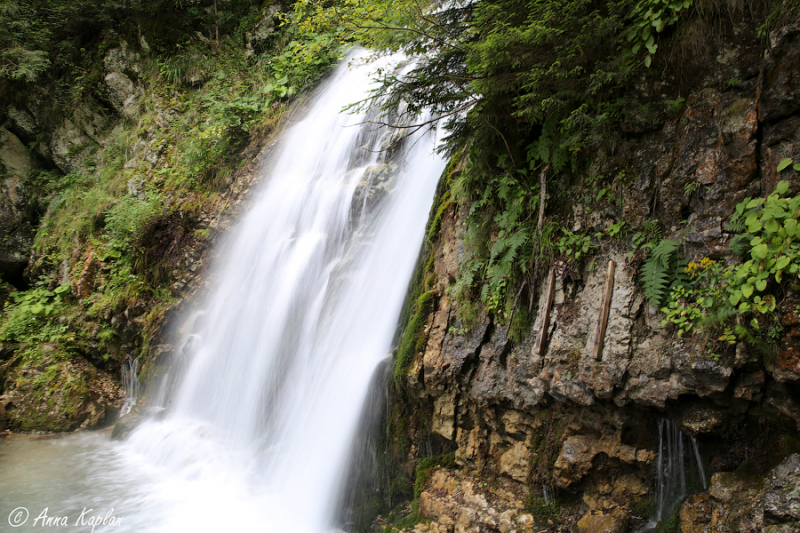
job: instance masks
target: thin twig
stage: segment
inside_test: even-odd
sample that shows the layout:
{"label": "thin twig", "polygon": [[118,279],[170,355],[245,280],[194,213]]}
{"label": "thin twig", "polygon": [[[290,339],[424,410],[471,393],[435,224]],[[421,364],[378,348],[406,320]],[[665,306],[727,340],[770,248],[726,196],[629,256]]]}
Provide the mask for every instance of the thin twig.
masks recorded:
{"label": "thin twig", "polygon": [[463,52],[465,51],[463,49],[447,41],[431,35],[423,31],[412,28],[398,27],[390,26],[382,22],[374,21],[378,26],[368,26],[353,24],[353,27],[357,29],[374,30],[405,31],[417,34],[427,38],[441,45]]}
{"label": "thin twig", "polygon": [[507,149],[509,155],[512,161],[512,163],[516,168],[516,164],[508,143],[506,139],[500,131],[499,129],[498,129],[488,121],[487,120],[487,124],[499,134],[503,141]]}
{"label": "thin twig", "polygon": [[[540,256],[540,240],[543,227],[546,196],[546,177],[547,173],[550,168],[550,164],[546,164],[539,176],[540,188],[540,202],[537,226],[537,231],[535,235],[534,248],[535,260],[532,275],[535,280],[538,271]],[[535,282],[532,286],[529,304],[529,314],[532,310],[535,298]]]}
{"label": "thin twig", "polygon": [[442,119],[456,114],[474,105],[472,101],[454,110],[442,115],[438,115],[435,117],[422,123],[409,125],[396,125],[386,122],[381,121],[367,120],[353,125],[373,124],[388,127],[395,129],[414,129],[416,132],[420,128],[426,125],[436,123]]}
{"label": "thin twig", "polygon": [[508,337],[512,324],[515,310],[517,306],[518,302],[523,290],[527,283],[525,280],[521,286],[515,298],[515,300],[511,310],[510,317],[506,331],[505,336]]}

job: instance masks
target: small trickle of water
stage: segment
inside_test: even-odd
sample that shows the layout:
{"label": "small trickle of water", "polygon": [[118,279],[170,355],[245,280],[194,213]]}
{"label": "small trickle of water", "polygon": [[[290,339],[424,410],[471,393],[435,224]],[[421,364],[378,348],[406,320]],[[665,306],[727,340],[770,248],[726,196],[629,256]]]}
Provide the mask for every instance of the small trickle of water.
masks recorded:
{"label": "small trickle of water", "polygon": [[660,522],[670,517],[678,505],[693,491],[707,487],[703,465],[696,439],[681,432],[675,423],[667,419],[663,419],[659,424],[659,446],[657,460],[655,507],[655,512],[647,524],[637,530],[640,532],[653,531]]}
{"label": "small trickle of water", "polygon": [[125,395],[125,399],[120,414],[123,415],[128,414],[136,404],[139,398],[140,392],[140,385],[138,379],[138,357],[133,359],[129,353],[127,359],[121,366],[121,379]]}
{"label": "small trickle of water", "polygon": [[545,505],[550,505],[553,501],[554,503],[554,490],[546,485],[542,486],[543,491],[543,495],[545,503]]}

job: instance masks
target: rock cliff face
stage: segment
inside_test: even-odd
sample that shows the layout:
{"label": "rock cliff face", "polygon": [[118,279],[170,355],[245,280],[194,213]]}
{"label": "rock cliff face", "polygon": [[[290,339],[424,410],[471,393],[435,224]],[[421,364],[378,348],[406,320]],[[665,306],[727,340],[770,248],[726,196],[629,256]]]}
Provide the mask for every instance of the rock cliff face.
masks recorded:
{"label": "rock cliff face", "polygon": [[0,128],[0,235],[0,274],[6,280],[19,280],[27,263],[29,251],[33,243],[34,231],[32,223],[34,222],[35,201],[28,180],[31,173],[38,165],[18,137],[4,128]]}
{"label": "rock cliff face", "polygon": [[[455,452],[456,468],[436,470],[420,490],[418,532],[541,531],[622,532],[641,526],[653,513],[659,464],[659,421],[668,417],[699,444],[707,479],[676,509],[670,526],[685,531],[796,531],[796,460],[796,439],[800,425],[800,401],[795,393],[800,372],[796,306],[800,296],[789,288],[778,311],[783,333],[773,358],[743,343],[712,357],[698,337],[681,338],[660,323],[664,315],[647,303],[637,282],[638,260],[624,242],[605,244],[585,266],[556,262],[553,310],[547,328],[542,325],[546,294],[545,280],[540,280],[530,328],[517,343],[509,338],[507,328],[483,313],[466,334],[451,293],[462,251],[464,211],[457,203],[446,206],[431,254],[433,303],[413,360],[395,395],[395,416],[413,444],[405,457],[426,456],[425,447]],[[619,205],[589,213],[579,201],[570,206],[572,229],[595,232],[623,220],[633,229],[656,217],[668,238],[685,242],[689,257],[733,261],[726,224],[741,199],[768,195],[777,186],[777,163],[800,152],[800,96],[797,91],[800,24],[771,33],[764,57],[742,42],[725,41],[708,76],[691,91],[680,111],[666,116],[660,126],[629,139],[613,153],[599,154],[587,175],[627,172]],[[607,329],[600,358],[594,359],[594,347],[609,260],[616,263]],[[535,347],[539,330],[547,333],[541,354]],[[794,191],[800,190],[800,172],[789,176]]]}

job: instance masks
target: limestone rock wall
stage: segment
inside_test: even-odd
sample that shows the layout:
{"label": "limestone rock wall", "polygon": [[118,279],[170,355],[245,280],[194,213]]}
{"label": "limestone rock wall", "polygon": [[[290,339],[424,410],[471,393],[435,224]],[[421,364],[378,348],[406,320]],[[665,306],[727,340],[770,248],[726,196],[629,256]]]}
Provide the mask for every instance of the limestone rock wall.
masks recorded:
{"label": "limestone rock wall", "polygon": [[[537,288],[530,330],[519,343],[509,339],[506,328],[485,314],[465,333],[449,288],[458,277],[458,262],[462,251],[464,211],[452,203],[444,212],[433,253],[434,303],[425,325],[426,346],[417,353],[396,400],[407,411],[429,413],[428,442],[455,453],[457,469],[437,471],[427,483],[419,501],[421,516],[431,522],[417,527],[419,532],[508,531],[629,531],[641,526],[651,513],[658,454],[658,420],[672,418],[684,433],[697,438],[703,453],[708,487],[685,500],[675,518],[683,531],[796,531],[794,456],[777,465],[794,448],[788,436],[800,431],[800,397],[796,394],[800,370],[796,306],[800,297],[789,288],[778,315],[784,332],[776,358],[770,360],[743,343],[716,357],[710,357],[706,346],[691,337],[683,339],[660,324],[664,316],[647,303],[636,280],[638,265],[626,245],[606,245],[583,267],[558,262],[553,309],[542,354],[533,348],[543,315],[545,281]],[[684,107],[658,128],[626,144],[614,154],[602,154],[590,170],[596,173],[627,169],[630,185],[620,189],[621,208],[589,213],[575,204],[568,220],[576,231],[602,231],[612,222],[625,221],[632,229],[655,217],[664,229],[665,237],[685,242],[690,258],[713,257],[732,262],[726,223],[742,198],[769,195],[779,179],[790,179],[794,191],[800,190],[800,174],[776,175],[777,162],[800,153],[800,95],[797,91],[800,24],[774,31],[763,57],[754,59],[751,47],[730,45],[721,49],[714,74],[687,96]],[[599,360],[592,357],[608,260],[617,264],[604,349]],[[539,502],[547,494],[559,494],[562,504],[558,520],[543,514]],[[498,486],[506,487],[504,503],[493,507],[475,503]],[[739,85],[718,83],[727,76],[745,78]],[[411,427],[412,437],[424,434],[421,427]],[[425,455],[420,446],[411,448],[411,455]]]}

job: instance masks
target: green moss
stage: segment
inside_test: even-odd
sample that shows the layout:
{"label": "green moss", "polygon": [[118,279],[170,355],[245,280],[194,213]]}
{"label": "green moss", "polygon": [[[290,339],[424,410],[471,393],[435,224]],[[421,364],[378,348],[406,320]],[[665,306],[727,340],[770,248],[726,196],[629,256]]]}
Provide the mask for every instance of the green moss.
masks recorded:
{"label": "green moss", "polygon": [[632,513],[636,516],[644,518],[649,517],[653,515],[656,509],[656,503],[654,497],[649,497],[651,498],[644,499],[638,502],[633,508]]}
{"label": "green moss", "polygon": [[681,533],[680,524],[680,504],[678,504],[670,516],[666,519],[659,522],[655,529],[655,533]]}
{"label": "green moss", "polygon": [[66,361],[67,355],[51,352],[45,356],[39,352],[38,358],[23,360],[22,364],[13,370],[16,374],[14,385],[16,391],[22,395],[21,401],[11,410],[9,419],[14,426],[26,431],[42,430],[65,431],[73,429],[79,425],[85,417],[83,408],[91,393],[86,381],[95,377],[91,371],[77,368]]}
{"label": "green moss", "polygon": [[442,218],[445,212],[450,206],[452,203],[450,199],[452,191],[448,190],[443,194],[433,219],[428,228],[426,235],[426,242],[429,247],[432,247],[440,232]]}
{"label": "green moss", "polygon": [[425,322],[432,308],[433,302],[433,292],[425,292],[418,298],[414,307],[414,315],[405,327],[394,363],[394,367],[393,374],[395,383],[399,385],[401,379],[407,372],[413,360],[415,353],[423,349],[425,345],[422,341]]}
{"label": "green moss", "polygon": [[[397,529],[404,530],[412,528],[422,520],[422,518],[419,513],[419,499],[424,489],[425,485],[432,474],[434,469],[438,467],[451,468],[455,466],[455,455],[453,451],[451,453],[424,458],[417,464],[413,494],[414,498],[411,504],[411,512],[406,516],[396,520],[383,531],[394,531]],[[398,485],[398,489],[407,487],[403,485]]]}
{"label": "green moss", "polygon": [[530,473],[529,483],[532,491],[544,486],[553,486],[553,475],[554,465],[560,452],[563,441],[563,422],[551,408],[540,409],[535,415],[542,423],[540,430],[532,438],[529,446],[531,453],[529,457]]}
{"label": "green moss", "polygon": [[550,521],[554,521],[559,516],[561,507],[557,499],[553,498],[547,503],[543,496],[535,496],[530,494],[526,502],[526,509],[533,517],[538,527],[546,524]]}
{"label": "green moss", "polygon": [[516,343],[521,342],[523,338],[530,333],[531,319],[526,302],[517,301],[514,309],[515,298],[508,298],[507,306],[507,316],[510,316],[513,308],[513,315],[509,329],[509,338]]}
{"label": "green moss", "polygon": [[390,428],[389,432],[398,450],[402,453],[406,453],[410,451],[412,443],[409,433],[409,421],[407,417],[402,417],[395,423],[390,423]]}
{"label": "green moss", "polygon": [[788,433],[784,435],[784,448],[786,456],[797,453],[800,453],[800,439],[797,435],[789,434]]}
{"label": "green moss", "polygon": [[413,497],[414,491],[414,487],[408,479],[401,477],[399,477],[392,480],[389,491],[389,497],[391,501],[400,501],[410,499]]}
{"label": "green moss", "polygon": [[414,487],[414,499],[418,500],[422,492],[427,481],[435,468],[440,466],[446,468],[452,468],[455,464],[455,457],[454,452],[442,455],[429,457],[421,460],[417,466],[416,471],[416,479]]}

